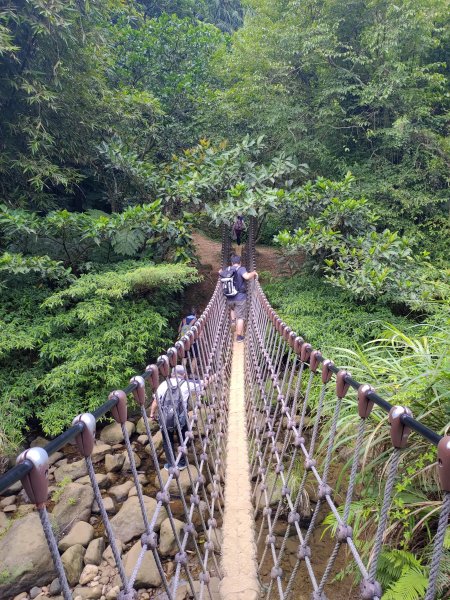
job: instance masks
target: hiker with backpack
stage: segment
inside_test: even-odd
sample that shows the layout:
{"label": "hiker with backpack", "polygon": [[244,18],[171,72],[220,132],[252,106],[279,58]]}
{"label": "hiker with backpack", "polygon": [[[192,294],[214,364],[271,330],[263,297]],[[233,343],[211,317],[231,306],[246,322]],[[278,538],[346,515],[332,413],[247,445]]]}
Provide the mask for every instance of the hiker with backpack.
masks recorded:
{"label": "hiker with backpack", "polygon": [[245,267],[241,266],[241,257],[234,254],[231,258],[231,265],[219,272],[220,278],[222,284],[223,292],[227,299],[227,303],[230,310],[231,322],[236,324],[236,342],[242,342],[245,340],[244,330],[247,308],[247,281],[258,277],[257,271],[247,272]]}
{"label": "hiker with backpack", "polygon": [[[184,365],[177,365],[172,370],[171,377],[161,383],[157,389],[150,410],[150,418],[156,421],[156,414],[159,413],[160,422],[162,435],[163,448],[165,453],[166,461],[164,467],[167,471],[175,465],[176,454],[174,445],[176,432],[179,445],[184,445],[184,441],[188,428],[187,420],[188,418],[188,403],[191,391],[200,392],[202,384],[200,380],[188,381],[186,371]],[[183,454],[178,464],[178,469],[183,470],[187,465],[185,456]]]}
{"label": "hiker with backpack", "polygon": [[232,236],[233,240],[236,240],[238,246],[240,246],[242,242],[242,236],[243,232],[246,228],[246,226],[242,216],[238,216],[232,227]]}

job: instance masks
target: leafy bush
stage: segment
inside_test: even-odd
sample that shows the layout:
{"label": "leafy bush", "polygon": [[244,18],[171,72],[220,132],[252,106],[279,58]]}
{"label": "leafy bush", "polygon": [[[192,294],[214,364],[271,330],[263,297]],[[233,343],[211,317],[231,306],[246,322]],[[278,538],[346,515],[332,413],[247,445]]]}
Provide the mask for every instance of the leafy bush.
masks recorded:
{"label": "leafy bush", "polygon": [[129,377],[141,369],[171,343],[174,333],[168,323],[178,306],[173,302],[175,294],[188,284],[197,280],[196,270],[189,266],[166,264],[157,266],[131,261],[114,266],[103,266],[98,273],[82,275],[66,288],[54,293],[42,286],[24,285],[18,289],[8,288],[4,289],[0,318],[0,418],[3,449],[17,445],[28,422],[36,415],[45,434],[56,435],[80,412],[92,409],[104,402],[111,390],[124,385]]}
{"label": "leafy bush", "polygon": [[351,300],[346,293],[335,289],[332,285],[315,276],[302,276],[298,275],[287,280],[277,281],[264,286],[265,291],[271,304],[284,320],[315,347],[327,352],[335,346],[353,348],[381,335],[387,329],[383,322],[389,322],[403,327],[411,323],[407,319],[396,316],[387,308],[373,304],[361,305]]}

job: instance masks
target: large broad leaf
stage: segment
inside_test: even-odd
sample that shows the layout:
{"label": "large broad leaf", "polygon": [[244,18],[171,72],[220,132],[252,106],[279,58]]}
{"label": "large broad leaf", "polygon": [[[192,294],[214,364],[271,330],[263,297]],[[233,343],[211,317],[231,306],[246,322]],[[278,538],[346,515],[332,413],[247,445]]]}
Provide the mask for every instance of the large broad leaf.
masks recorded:
{"label": "large broad leaf", "polygon": [[113,250],[118,254],[121,254],[127,256],[131,256],[135,255],[145,241],[146,235],[142,229],[124,229],[115,233],[112,239]]}

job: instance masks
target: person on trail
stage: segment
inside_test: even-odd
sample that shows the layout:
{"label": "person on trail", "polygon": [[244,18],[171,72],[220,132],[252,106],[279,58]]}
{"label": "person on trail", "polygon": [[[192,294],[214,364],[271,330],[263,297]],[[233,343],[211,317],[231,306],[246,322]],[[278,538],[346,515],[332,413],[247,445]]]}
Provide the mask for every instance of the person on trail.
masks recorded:
{"label": "person on trail", "polygon": [[[197,309],[194,307],[192,307],[190,314],[183,318],[180,323],[178,329],[179,338],[180,338],[187,334],[192,327],[197,321]],[[197,342],[193,342],[191,346],[191,366],[193,371],[196,372],[197,370],[197,361],[199,353]],[[181,363],[185,366],[188,361],[185,357]]]}
{"label": "person on trail", "polygon": [[231,321],[232,325],[236,323],[236,342],[243,342],[245,339],[244,330],[247,308],[247,288],[246,281],[259,277],[257,271],[247,272],[245,267],[241,266],[241,257],[234,254],[231,258],[231,265],[219,272],[224,294],[227,298],[228,306],[230,310]]}
{"label": "person on trail", "polygon": [[245,223],[242,216],[238,216],[232,227],[232,238],[236,241],[238,246],[240,246],[242,242],[242,236],[243,232],[246,228]]}
{"label": "person on trail", "polygon": [[[150,419],[155,420],[158,412],[161,429],[164,453],[167,461],[164,465],[164,469],[168,470],[175,465],[176,453],[174,445],[175,437],[176,432],[179,444],[183,445],[186,434],[188,430],[187,420],[188,416],[188,404],[191,391],[195,394],[200,392],[202,388],[202,382],[199,380],[187,380],[187,374],[183,365],[178,365],[173,368],[169,382],[163,381],[156,390],[150,411]],[[178,469],[183,470],[187,466],[185,456],[182,456],[178,464]],[[164,418],[164,423],[160,422]]]}

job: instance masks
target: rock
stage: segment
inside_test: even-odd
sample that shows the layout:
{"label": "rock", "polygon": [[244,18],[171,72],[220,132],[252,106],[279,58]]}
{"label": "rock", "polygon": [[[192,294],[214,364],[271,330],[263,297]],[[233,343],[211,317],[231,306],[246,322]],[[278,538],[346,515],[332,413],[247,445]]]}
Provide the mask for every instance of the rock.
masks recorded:
{"label": "rock", "polygon": [[[211,592],[211,597],[206,593],[204,593],[205,597],[207,595],[210,600],[220,600],[220,595],[219,591],[220,579],[216,577],[211,577],[209,584],[209,589]],[[193,585],[196,596],[194,597],[200,597],[200,590],[201,586],[199,581],[195,580]],[[206,592],[206,588],[205,591]]]}
{"label": "rock", "polygon": [[37,447],[39,447],[44,448],[49,442],[50,441],[41,436],[38,436],[31,442],[30,447],[30,448]]}
{"label": "rock", "polygon": [[[170,523],[170,519],[168,518],[162,522],[160,531],[159,550],[160,554],[164,557],[169,556],[174,556],[179,550],[179,548]],[[182,531],[184,524],[183,522],[177,519],[174,519],[174,523],[179,539],[182,535]]]}
{"label": "rock", "polygon": [[106,595],[106,600],[116,600],[120,592],[120,588],[119,586],[115,586],[109,590]]}
{"label": "rock", "polygon": [[[159,453],[163,448],[163,443],[162,445],[163,440],[161,431],[156,432],[152,437],[153,444],[157,453]],[[150,454],[152,453],[150,445],[146,446],[145,451],[149,453]]]}
{"label": "rock", "polygon": [[[152,551],[147,551],[144,555],[142,562],[135,581],[134,588],[136,589],[154,587],[160,586],[162,582]],[[124,556],[124,565],[125,573],[128,578],[131,576],[143,545],[138,540],[132,547],[128,553]]]}
{"label": "rock", "polygon": [[[124,451],[123,455],[125,460],[123,465],[122,470],[126,471],[130,471],[131,467],[127,451]],[[133,455],[135,463],[136,468],[139,468],[141,464],[141,460],[139,456],[134,452],[133,451]]]}
{"label": "rock", "polygon": [[133,486],[130,490],[128,494],[128,497],[137,496],[137,490],[136,486]]}
{"label": "rock", "polygon": [[100,565],[105,547],[104,538],[96,538],[91,541],[88,546],[84,557],[84,561],[85,565],[91,564],[92,565]]}
{"label": "rock", "polygon": [[85,460],[81,458],[81,460],[73,462],[69,464],[64,465],[58,468],[54,473],[56,482],[60,482],[67,477],[72,480],[72,481],[84,476],[87,475],[87,468]]}
{"label": "rock", "polygon": [[55,464],[58,461],[64,458],[64,454],[61,452],[55,452],[48,457],[48,462],[49,466],[51,466]]}
{"label": "rock", "polygon": [[[107,475],[106,474],[96,473],[95,478],[100,489],[105,488],[109,486],[109,479]],[[90,479],[89,475],[88,475],[77,479],[78,484],[79,483],[85,485],[91,485]]]}
{"label": "rock", "polygon": [[17,508],[18,507],[14,504],[12,504],[10,505],[5,507],[3,510],[4,513],[7,514],[11,513],[11,514],[16,512]]}
{"label": "rock", "polygon": [[60,531],[64,531],[68,525],[78,521],[88,521],[91,513],[91,508],[94,498],[94,494],[92,488],[86,485],[82,485],[78,483],[69,483],[64,489],[57,503],[53,509],[52,518],[54,525],[58,527]]}
{"label": "rock", "polygon": [[15,596],[13,600],[26,600],[28,598],[28,594],[25,592],[23,592]]}
{"label": "rock", "polygon": [[34,600],[42,591],[41,587],[33,586],[35,587],[32,587],[29,593],[31,600]]}
{"label": "rock", "polygon": [[[111,524],[116,538],[126,543],[135,537],[140,536],[145,530],[144,522],[142,517],[138,497],[131,497],[124,502],[120,510],[111,520]],[[154,499],[144,495],[143,499],[149,521],[151,521],[154,513],[156,509],[157,503]],[[167,516],[166,508],[162,508],[159,512],[154,528],[158,532],[162,522]]]}
{"label": "rock", "polygon": [[[100,434],[100,440],[108,444],[112,445],[123,442],[124,438],[122,432],[121,425],[118,423],[113,423],[103,428]],[[128,421],[124,424],[129,436],[135,431],[135,426],[132,422]]]}
{"label": "rock", "polygon": [[[108,513],[116,513],[114,501],[108,496],[107,496],[103,498],[103,502],[105,509]],[[92,506],[92,512],[95,514],[99,514],[100,510],[96,501],[95,500]]]}
{"label": "rock", "polygon": [[35,505],[31,504],[22,504],[18,507],[17,514],[18,512],[18,517],[23,517],[32,512],[35,510]]}
{"label": "rock", "polygon": [[[180,471],[179,482],[184,495],[187,493],[191,487],[191,484],[188,471],[189,470],[185,469]],[[173,478],[169,486],[169,493],[176,495],[179,494],[179,489],[176,480]],[[160,472],[164,486],[169,478],[169,472],[162,468]],[[191,465],[190,468],[193,481],[198,477],[198,472],[195,466]],[[158,488],[159,484],[158,477],[155,477],[155,484]]]}
{"label": "rock", "polygon": [[111,496],[118,502],[122,501],[128,497],[128,493],[133,486],[133,483],[130,481],[125,481],[123,484],[111,487],[108,492],[110,496]]}
{"label": "rock", "polygon": [[[103,553],[103,559],[107,561],[107,562],[111,567],[115,567],[116,564],[114,556],[112,551],[112,547],[108,546],[106,550]],[[121,541],[120,540],[116,540],[117,548],[118,546],[119,555],[122,556],[123,549],[123,545]]]}
{"label": "rock", "polygon": [[61,552],[65,552],[69,547],[80,544],[85,547],[89,546],[88,545],[94,537],[94,528],[88,522],[78,521],[73,527],[68,534],[61,539],[58,545],[58,547]]}
{"label": "rock", "polygon": [[77,587],[73,592],[73,598],[81,598],[81,600],[97,600],[101,598],[102,594],[102,585],[97,585],[93,587]]}
{"label": "rock", "polygon": [[143,435],[139,435],[138,439],[137,437],[137,441],[140,445],[144,446],[148,443],[149,439],[147,435],[145,434],[141,434]]}
{"label": "rock", "polygon": [[120,471],[124,463],[125,458],[124,454],[106,454],[105,457],[105,466],[106,472],[115,472]]}
{"label": "rock", "polygon": [[83,557],[84,559],[85,549],[82,545],[78,544],[79,545],[72,546],[62,554],[61,559],[63,563],[69,585],[73,586],[77,585],[84,566]]}
{"label": "rock", "polygon": [[3,508],[10,505],[15,503],[16,501],[17,496],[16,495],[12,495],[4,498],[0,501],[0,507]]}
{"label": "rock", "polygon": [[106,444],[97,440],[94,446],[93,451],[91,457],[92,461],[94,464],[100,462],[105,456],[105,455],[111,451],[111,446],[108,444]]}
{"label": "rock", "polygon": [[55,596],[61,593],[61,585],[58,578],[55,578],[51,583],[49,587],[49,595],[51,596]]}
{"label": "rock", "polygon": [[[136,425],[136,432],[139,434],[146,434],[147,432],[145,426],[143,417],[141,417],[138,421]],[[157,422],[149,419],[149,421],[150,429],[151,433],[157,431],[159,426]]]}
{"label": "rock", "polygon": [[0,598],[12,598],[24,590],[28,590],[33,586],[46,585],[56,576],[53,563],[42,528],[38,513],[33,513],[23,518],[14,521],[0,541],[1,572],[3,576],[0,580]]}
{"label": "rock", "polygon": [[9,520],[4,513],[0,511],[0,535],[3,531],[8,525],[10,521]]}
{"label": "rock", "polygon": [[84,568],[80,576],[79,582],[82,586],[94,580],[94,579],[98,574],[99,571],[98,566],[91,564],[87,564]]}

